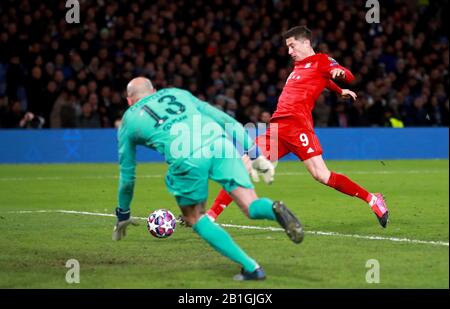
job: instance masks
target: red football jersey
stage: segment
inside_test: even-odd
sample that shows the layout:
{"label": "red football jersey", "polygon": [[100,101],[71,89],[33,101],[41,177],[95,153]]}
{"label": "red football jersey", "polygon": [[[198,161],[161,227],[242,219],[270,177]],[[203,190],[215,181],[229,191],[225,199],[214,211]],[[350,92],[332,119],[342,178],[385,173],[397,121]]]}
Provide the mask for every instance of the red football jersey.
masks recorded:
{"label": "red football jersey", "polygon": [[345,76],[344,80],[348,83],[354,80],[353,74],[348,70],[340,65],[332,58],[324,54],[319,53],[308,57],[300,61],[295,62],[295,66],[288,78],[281,94],[278,100],[277,108],[272,117],[272,121],[282,118],[289,118],[295,122],[295,124],[310,130],[313,130],[312,110],[317,99],[325,87],[330,86],[331,73],[329,72],[337,67],[345,71]]}

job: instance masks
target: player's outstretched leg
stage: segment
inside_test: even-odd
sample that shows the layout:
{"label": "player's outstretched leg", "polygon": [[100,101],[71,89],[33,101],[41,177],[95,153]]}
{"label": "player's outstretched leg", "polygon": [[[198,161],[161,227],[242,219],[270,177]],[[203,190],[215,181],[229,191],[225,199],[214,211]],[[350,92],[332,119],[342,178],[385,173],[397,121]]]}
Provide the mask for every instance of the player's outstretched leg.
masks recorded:
{"label": "player's outstretched leg", "polygon": [[206,215],[204,215],[203,204],[199,204],[192,206],[185,206],[181,207],[183,214],[183,216],[186,221],[200,237],[213,247],[217,251],[242,266],[242,271],[240,275],[235,276],[235,280],[265,280],[265,273],[255,260],[250,257],[238,246],[227,232]]}
{"label": "player's outstretched leg", "polygon": [[372,194],[365,189],[360,186],[344,175],[333,172],[330,172],[330,176],[326,184],[345,194],[352,196],[357,197],[364,201],[369,205],[376,216],[381,226],[385,228],[388,222],[389,213],[383,195],[379,193]]}
{"label": "player's outstretched leg", "polygon": [[321,183],[333,188],[338,191],[350,196],[356,197],[366,202],[375,214],[381,226],[385,228],[388,221],[388,210],[384,198],[380,193],[372,194],[343,174],[336,173],[329,170],[328,169],[321,155],[310,158],[304,161],[306,167],[313,177],[315,179]]}
{"label": "player's outstretched leg", "polygon": [[282,226],[290,239],[295,243],[302,243],[304,236],[304,232],[300,221],[286,206],[282,201],[273,201],[267,198],[258,198],[254,190],[242,187],[238,187],[230,193],[234,200],[247,215],[251,219],[266,219],[276,221]]}

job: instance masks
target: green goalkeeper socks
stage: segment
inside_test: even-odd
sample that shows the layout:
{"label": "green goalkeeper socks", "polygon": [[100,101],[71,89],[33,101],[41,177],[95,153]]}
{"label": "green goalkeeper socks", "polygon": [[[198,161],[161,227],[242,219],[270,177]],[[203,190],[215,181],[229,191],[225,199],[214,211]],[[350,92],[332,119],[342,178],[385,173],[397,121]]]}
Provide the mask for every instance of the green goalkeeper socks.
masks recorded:
{"label": "green goalkeeper socks", "polygon": [[217,251],[223,255],[229,258],[235,262],[240,264],[246,272],[252,272],[259,267],[255,260],[251,258],[236,244],[228,233],[218,225],[211,221],[211,219],[206,215],[205,215],[199,219],[198,222],[193,225],[193,230],[203,239],[207,242]]}
{"label": "green goalkeeper socks", "polygon": [[250,205],[248,209],[250,219],[261,219],[276,220],[276,217],[272,207],[273,203],[273,201],[267,198],[259,198],[261,199],[254,200]]}

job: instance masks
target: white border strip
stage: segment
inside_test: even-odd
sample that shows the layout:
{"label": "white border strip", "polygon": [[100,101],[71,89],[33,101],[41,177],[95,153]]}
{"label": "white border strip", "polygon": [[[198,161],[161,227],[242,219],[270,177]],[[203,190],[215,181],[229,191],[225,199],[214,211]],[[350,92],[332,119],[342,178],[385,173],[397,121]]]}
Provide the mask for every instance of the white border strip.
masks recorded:
{"label": "white border strip", "polygon": [[[321,236],[344,237],[352,238],[372,240],[381,240],[395,242],[399,242],[417,244],[422,244],[444,246],[449,246],[449,242],[439,241],[430,241],[402,238],[392,237],[372,236],[368,235],[346,234],[335,232],[311,231],[305,231],[306,234]],[[57,213],[72,214],[87,215],[109,217],[115,217],[114,214],[99,213],[91,212],[80,211],[66,210],[39,210],[31,211],[24,210],[20,211],[10,211],[6,213],[24,214],[37,213]],[[275,227],[268,227],[248,226],[229,224],[220,224],[225,227],[244,229],[260,230],[277,231],[283,231],[283,229]],[[148,218],[142,217],[135,217],[139,219],[145,220]]]}

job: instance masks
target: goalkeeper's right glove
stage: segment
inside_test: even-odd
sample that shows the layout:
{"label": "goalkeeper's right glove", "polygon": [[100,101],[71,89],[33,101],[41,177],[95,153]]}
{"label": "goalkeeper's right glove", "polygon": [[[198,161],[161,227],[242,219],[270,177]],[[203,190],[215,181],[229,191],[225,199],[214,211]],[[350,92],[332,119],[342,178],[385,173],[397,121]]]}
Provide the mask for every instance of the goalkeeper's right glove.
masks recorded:
{"label": "goalkeeper's right glove", "polygon": [[114,227],[112,235],[112,239],[116,241],[120,240],[126,236],[126,230],[127,228],[130,224],[135,226],[139,225],[139,224],[136,218],[134,218],[130,217],[130,211],[124,212],[118,207],[116,210],[117,221]]}

